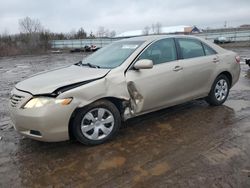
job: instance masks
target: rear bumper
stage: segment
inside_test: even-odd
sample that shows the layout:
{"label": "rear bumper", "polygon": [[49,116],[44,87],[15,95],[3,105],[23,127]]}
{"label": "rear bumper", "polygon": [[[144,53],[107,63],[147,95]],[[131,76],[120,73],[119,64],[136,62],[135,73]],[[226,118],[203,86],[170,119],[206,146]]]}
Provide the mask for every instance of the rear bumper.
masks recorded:
{"label": "rear bumper", "polygon": [[21,106],[27,102],[32,96],[24,92],[21,92],[17,90],[13,90],[13,93],[24,96],[23,100],[14,108],[10,101],[9,109],[10,107],[11,118],[14,124],[15,129],[21,134],[25,136],[36,140],[50,142],[64,141],[69,139],[68,127],[71,115],[77,106],[73,101],[68,105],[64,106],[60,104],[49,104],[39,108],[26,109],[22,109]]}
{"label": "rear bumper", "polygon": [[237,83],[239,79],[241,70],[240,64],[236,64],[238,65],[233,69],[234,71],[233,72],[232,79],[232,83],[231,87]]}
{"label": "rear bumper", "polygon": [[240,77],[240,68],[235,72],[237,73],[234,73],[231,87],[233,87],[238,81]]}

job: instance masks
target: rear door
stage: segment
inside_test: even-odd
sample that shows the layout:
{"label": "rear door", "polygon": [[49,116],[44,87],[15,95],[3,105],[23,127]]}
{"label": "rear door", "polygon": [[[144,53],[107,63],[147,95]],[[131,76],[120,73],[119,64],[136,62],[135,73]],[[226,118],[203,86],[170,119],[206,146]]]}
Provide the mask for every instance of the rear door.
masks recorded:
{"label": "rear door", "polygon": [[182,73],[183,81],[183,94],[182,98],[187,100],[199,97],[204,97],[202,96],[207,95],[210,90],[210,86],[211,80],[213,73],[216,68],[216,65],[219,61],[215,51],[207,45],[196,39],[184,38],[179,38],[175,41],[177,41],[177,45],[180,52],[181,59],[180,61],[183,68],[183,75]]}

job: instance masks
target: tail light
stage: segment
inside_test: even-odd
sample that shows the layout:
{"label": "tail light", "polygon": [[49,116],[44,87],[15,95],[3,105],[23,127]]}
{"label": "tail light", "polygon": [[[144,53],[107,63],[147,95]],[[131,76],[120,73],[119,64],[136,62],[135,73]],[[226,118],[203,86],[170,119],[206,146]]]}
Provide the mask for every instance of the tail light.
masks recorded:
{"label": "tail light", "polygon": [[238,64],[239,64],[241,59],[240,56],[236,56],[235,59]]}

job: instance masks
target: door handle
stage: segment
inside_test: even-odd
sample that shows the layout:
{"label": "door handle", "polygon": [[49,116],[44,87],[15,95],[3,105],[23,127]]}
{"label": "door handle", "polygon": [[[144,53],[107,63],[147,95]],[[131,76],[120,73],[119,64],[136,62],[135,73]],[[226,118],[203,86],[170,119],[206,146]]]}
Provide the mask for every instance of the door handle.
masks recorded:
{"label": "door handle", "polygon": [[219,62],[219,58],[213,58],[212,62],[215,63]]}
{"label": "door handle", "polygon": [[175,66],[173,69],[173,71],[177,71],[175,72],[183,70],[183,67],[179,66]]}

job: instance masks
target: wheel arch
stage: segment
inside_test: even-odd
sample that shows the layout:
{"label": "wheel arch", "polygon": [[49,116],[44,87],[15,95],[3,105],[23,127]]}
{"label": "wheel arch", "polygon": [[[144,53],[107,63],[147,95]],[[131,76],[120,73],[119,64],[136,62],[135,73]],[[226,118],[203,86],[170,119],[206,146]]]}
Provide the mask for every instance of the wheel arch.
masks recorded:
{"label": "wheel arch", "polygon": [[[104,97],[92,102],[93,103],[88,104],[87,106],[100,100],[106,100],[112,103],[116,106],[119,111],[121,115],[121,117],[124,111],[125,107],[124,103],[128,101],[127,100],[122,98],[112,97]],[[73,112],[71,115],[68,125],[68,132],[70,140],[75,140],[75,139],[72,128],[73,128],[73,125],[74,119],[79,110],[86,107],[86,106],[82,107],[77,107]]]}
{"label": "wheel arch", "polygon": [[230,89],[232,85],[232,81],[233,79],[232,74],[228,71],[224,71],[220,73],[216,78],[221,75],[224,75],[228,78],[230,86]]}

